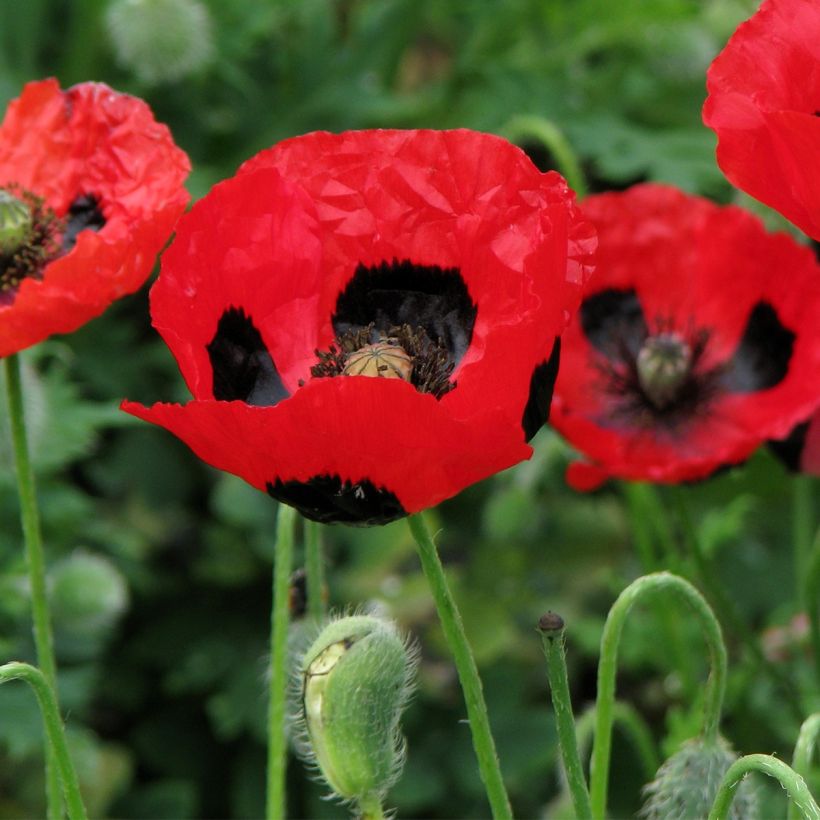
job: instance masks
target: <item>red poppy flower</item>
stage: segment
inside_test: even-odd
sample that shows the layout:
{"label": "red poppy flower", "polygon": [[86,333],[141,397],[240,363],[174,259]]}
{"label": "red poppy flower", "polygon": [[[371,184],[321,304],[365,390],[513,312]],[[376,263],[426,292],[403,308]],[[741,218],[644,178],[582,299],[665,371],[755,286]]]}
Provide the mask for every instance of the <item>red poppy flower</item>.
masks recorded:
{"label": "red poppy flower", "polygon": [[767,0],[753,17],[741,25],[712,64],[707,75],[708,98],[703,111],[704,122],[718,134],[717,162],[734,185],[777,210],[815,239],[820,239],[820,119],[820,7],[816,0]]}
{"label": "red poppy flower", "polygon": [[102,312],[113,300],[138,288],[150,273],[156,257],[189,199],[182,185],[190,169],[186,155],[174,145],[167,127],[156,123],[146,103],[96,83],[85,83],[63,91],[53,79],[27,84],[21,96],[10,104],[0,131],[0,358],[41,341],[52,334],[70,332]]}
{"label": "red poppy flower", "polygon": [[150,297],[153,322],[174,354],[195,400],[184,406],[123,404],[127,411],[170,429],[208,463],[236,474],[319,522],[382,523],[438,503],[470,484],[530,456],[527,441],[546,420],[558,358],[557,338],[578,302],[595,236],[573,206],[573,196],[557,173],[540,174],[522,152],[499,138],[467,131],[365,131],[334,135],[321,132],[283,142],[249,161],[236,177],[220,184],[182,219]]}
{"label": "red poppy flower", "polygon": [[621,192],[586,198],[581,209],[598,230],[599,245],[596,270],[577,315],[564,336],[561,370],[556,384],[551,423],[592,462],[572,465],[567,478],[578,489],[592,489],[610,476],[669,483],[706,477],[723,465],[741,462],[768,438],[782,438],[820,403],[820,270],[811,251],[784,234],[767,234],[758,219],[736,207],[721,207],[666,186],[646,184]]}

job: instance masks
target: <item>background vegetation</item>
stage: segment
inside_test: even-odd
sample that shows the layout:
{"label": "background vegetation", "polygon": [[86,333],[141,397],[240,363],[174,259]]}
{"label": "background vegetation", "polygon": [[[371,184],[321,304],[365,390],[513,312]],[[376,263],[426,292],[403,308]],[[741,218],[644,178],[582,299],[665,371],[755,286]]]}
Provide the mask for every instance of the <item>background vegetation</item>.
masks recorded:
{"label": "background vegetation", "polygon": [[[197,198],[256,151],[282,138],[316,129],[462,126],[515,136],[543,168],[554,164],[548,149],[516,128],[515,117],[546,117],[564,132],[581,159],[593,190],[620,188],[639,180],[660,180],[725,201],[737,199],[714,163],[714,136],[700,124],[706,68],[739,22],[754,12],[753,0],[336,0],[205,1],[191,13],[191,0],[29,0],[0,4],[0,102],[6,103],[27,80],[55,74],[64,85],[94,78],[146,98],[192,159],[191,193]],[[53,339],[26,354],[24,370],[56,622],[61,695],[92,816],[155,817],[260,817],[264,803],[264,677],[275,503],[234,478],[208,469],[169,435],[118,412],[119,398],[185,400],[185,390],[171,356],[149,325],[146,288],[70,337]],[[549,428],[538,435],[534,459],[465,492],[430,516],[443,530],[440,542],[479,662],[502,762],[517,815],[537,817],[561,801],[555,734],[536,622],[548,607],[566,618],[573,699],[579,713],[594,700],[597,647],[606,611],[619,591],[641,571],[621,486],[613,483],[591,496],[570,492],[562,476],[571,453]],[[798,728],[794,705],[818,709],[791,558],[791,477],[764,451],[744,467],[685,490],[725,590],[792,688],[777,687],[729,630],[731,669],[724,732],[739,751],[776,752],[788,761]],[[331,606],[379,605],[419,638],[423,648],[420,687],[405,720],[410,752],[405,774],[388,800],[406,818],[486,815],[457,682],[406,528],[401,524],[379,529],[325,528]],[[705,655],[696,627],[667,601],[684,665],[658,624],[657,609],[640,610],[627,630],[618,692],[647,718],[661,759],[695,732]],[[23,686],[0,687],[0,818],[43,814],[42,741],[35,701]],[[22,548],[6,420],[0,415],[0,660],[33,659]],[[616,736],[611,804],[618,817],[635,813],[647,775],[633,747]],[[289,769],[293,816],[343,817],[295,760]],[[168,5],[190,13],[176,32]],[[766,799],[782,815],[784,800],[773,789]],[[666,519],[676,540],[680,522],[671,514]]]}

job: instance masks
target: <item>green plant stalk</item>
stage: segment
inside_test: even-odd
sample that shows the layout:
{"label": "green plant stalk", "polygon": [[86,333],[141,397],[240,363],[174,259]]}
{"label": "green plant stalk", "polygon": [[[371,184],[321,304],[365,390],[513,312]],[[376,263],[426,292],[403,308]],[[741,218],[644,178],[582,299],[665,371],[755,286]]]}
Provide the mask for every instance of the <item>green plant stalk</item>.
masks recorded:
{"label": "green plant stalk", "polygon": [[565,653],[564,631],[562,627],[556,634],[541,630],[542,643],[547,662],[548,674],[560,748],[574,810],[577,820],[592,820],[590,798],[578,751],[576,731],[568,683]]}
{"label": "green plant stalk", "polygon": [[805,820],[820,820],[820,809],[812,797],[805,782],[801,776],[785,763],[769,755],[753,754],[741,758],[733,763],[725,774],[707,820],[727,820],[734,795],[743,778],[750,772],[756,771],[777,779],[788,794],[791,801]]}
{"label": "green plant stalk", "polygon": [[809,621],[810,634],[817,676],[820,681],[820,533],[819,531],[813,547],[813,552],[808,566],[805,585],[806,593],[807,614]]}
{"label": "green plant stalk", "polygon": [[575,153],[562,131],[549,119],[535,115],[522,115],[512,118],[501,132],[512,141],[520,141],[528,139],[534,139],[542,143],[555,159],[561,173],[580,199],[584,198],[588,192],[585,176]]}
{"label": "green plant stalk", "polygon": [[[30,588],[34,637],[38,664],[57,701],[56,668],[46,582],[45,563],[34,475],[28,448],[19,357],[16,353],[5,358],[4,365],[9,418],[14,453],[21,518]],[[48,743],[45,754],[46,773],[47,809],[49,820],[56,820],[62,816],[62,803],[61,790],[53,751]]]}
{"label": "green plant stalk", "polygon": [[794,567],[797,590],[797,598],[805,607],[808,603],[807,592],[805,583],[811,559],[815,526],[814,519],[813,494],[813,477],[806,475],[797,475],[792,478],[793,501],[792,510],[794,558]]}
{"label": "green plant stalk", "polygon": [[286,715],[286,698],[288,678],[287,659],[287,646],[289,619],[289,586],[293,557],[295,510],[281,503],[278,510],[273,578],[273,598],[271,616],[271,645],[269,691],[268,723],[267,795],[266,820],[282,820],[286,812],[285,777],[287,760]]}
{"label": "green plant stalk", "polygon": [[[820,733],[820,711],[809,716],[802,724],[794,751],[792,762],[792,769],[805,779],[809,774],[812,758]],[[799,813],[797,805],[791,800],[788,809],[788,820],[799,820]]]}
{"label": "green plant stalk", "polygon": [[308,614],[317,624],[324,620],[325,610],[323,595],[324,587],[323,558],[320,530],[320,525],[316,522],[305,519],[305,564]]}
{"label": "green plant stalk", "polygon": [[649,593],[668,590],[681,595],[692,608],[702,627],[710,658],[710,674],[705,686],[703,719],[701,733],[705,740],[713,740],[717,737],[726,683],[727,667],[727,655],[719,624],[708,604],[700,593],[687,581],[669,573],[663,572],[640,577],[624,590],[610,609],[603,632],[598,670],[595,732],[590,771],[590,792],[593,818],[605,817],[614,710],[618,647],[626,618],[635,603]]}
{"label": "green plant stalk", "polygon": [[61,788],[70,820],[86,820],[87,816],[82,799],[77,777],[65,738],[64,729],[56,699],[51,686],[42,671],[26,663],[10,662],[0,667],[0,684],[17,679],[25,681],[33,690],[39,705],[48,742],[47,746],[53,750],[54,767],[58,775],[58,784]]}
{"label": "green plant stalk", "polygon": [[408,523],[417,546],[418,555],[435,603],[445,636],[453,656],[464,696],[471,733],[481,775],[494,818],[498,820],[512,817],[509,801],[504,784],[490,727],[478,671],[465,634],[461,617],[448,585],[444,571],[434,542],[420,514],[408,517]]}
{"label": "green plant stalk", "polygon": [[697,577],[707,593],[721,620],[729,626],[734,634],[741,639],[754,658],[759,667],[784,694],[787,702],[796,720],[801,721],[803,716],[802,709],[791,680],[766,658],[757,638],[744,621],[733,602],[726,594],[721,584],[715,580],[711,564],[702,547],[693,522],[681,487],[673,487],[673,497],[685,538],[688,544],[689,551],[695,563]]}
{"label": "green plant stalk", "polygon": [[359,808],[361,816],[361,820],[384,820],[385,816],[381,802],[377,796],[370,796],[359,801]]}

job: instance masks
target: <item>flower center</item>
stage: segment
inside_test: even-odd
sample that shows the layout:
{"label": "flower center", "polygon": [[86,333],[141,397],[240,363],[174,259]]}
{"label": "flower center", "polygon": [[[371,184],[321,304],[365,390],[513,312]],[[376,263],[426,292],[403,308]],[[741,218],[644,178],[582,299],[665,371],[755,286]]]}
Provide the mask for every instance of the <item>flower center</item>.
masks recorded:
{"label": "flower center", "polygon": [[636,365],[638,380],[642,390],[653,406],[660,410],[667,408],[676,401],[690,376],[693,360],[692,347],[678,333],[662,333],[648,337],[643,343],[637,356]]}
{"label": "flower center", "polygon": [[440,341],[432,342],[423,328],[404,325],[390,327],[386,332],[379,331],[373,323],[357,330],[349,330],[341,334],[327,351],[316,351],[319,362],[310,369],[313,378],[343,376],[365,376],[385,378],[400,378],[410,383],[420,392],[432,393],[438,399],[455,386],[449,380],[455,365],[446,347]]}
{"label": "flower center", "polygon": [[15,184],[0,189],[0,306],[9,305],[13,302],[20,284],[26,277],[41,278],[43,268],[61,251],[59,239],[64,223],[45,205],[44,200],[27,191],[20,190]]}

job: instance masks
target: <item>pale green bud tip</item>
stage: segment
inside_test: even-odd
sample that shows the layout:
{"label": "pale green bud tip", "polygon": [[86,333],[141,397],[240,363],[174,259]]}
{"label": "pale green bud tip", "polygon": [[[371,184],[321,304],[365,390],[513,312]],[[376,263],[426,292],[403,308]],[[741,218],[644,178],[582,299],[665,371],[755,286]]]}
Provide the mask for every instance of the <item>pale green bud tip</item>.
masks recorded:
{"label": "pale green bud tip", "polygon": [[157,84],[179,80],[205,67],[211,60],[214,52],[211,20],[207,7],[197,0],[114,0],[106,14],[107,28],[113,44],[118,62],[124,67],[132,71],[145,83]]}
{"label": "pale green bud tip", "polygon": [[[716,797],[721,782],[727,770],[738,758],[725,741],[709,742],[699,738],[683,744],[681,749],[664,762],[653,781],[644,788],[645,803],[639,815],[647,820],[700,820],[707,817]],[[756,820],[759,816],[757,799],[753,786],[748,780],[744,780],[738,788],[729,815],[732,820]]]}
{"label": "pale green bud tip", "polygon": [[30,208],[22,201],[5,190],[0,189],[0,254],[7,256],[13,255],[26,241],[33,226],[33,218]]}
{"label": "pale green bud tip", "polygon": [[314,759],[328,785],[339,797],[360,803],[383,797],[399,775],[403,764],[404,745],[399,728],[399,719],[407,700],[416,663],[414,652],[406,644],[392,623],[372,616],[350,616],[331,622],[321,633],[305,655],[302,665],[303,703],[310,757]]}

